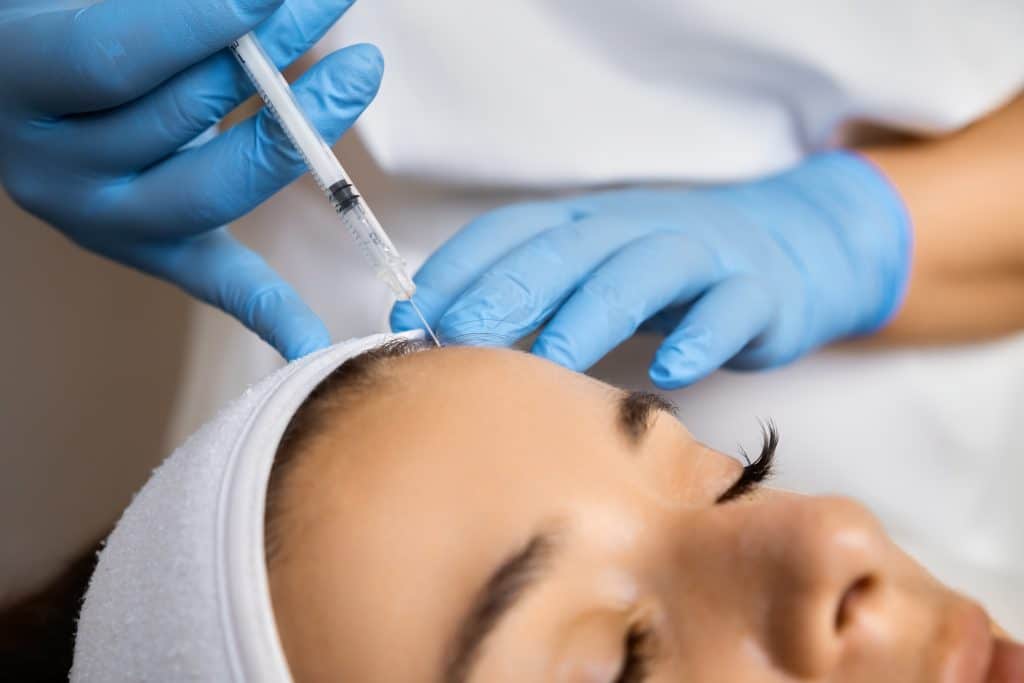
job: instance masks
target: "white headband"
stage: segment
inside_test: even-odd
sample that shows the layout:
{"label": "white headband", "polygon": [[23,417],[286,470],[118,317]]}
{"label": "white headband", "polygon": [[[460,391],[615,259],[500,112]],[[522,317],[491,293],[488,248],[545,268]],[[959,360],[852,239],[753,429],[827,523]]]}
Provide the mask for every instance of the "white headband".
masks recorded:
{"label": "white headband", "polygon": [[309,394],[328,374],[348,359],[396,338],[418,338],[415,334],[379,335],[344,342],[285,366],[250,389],[178,448],[157,470],[127,508],[104,547],[87,593],[78,626],[71,680],[77,682],[147,681],[292,682],[276,629],[264,557],[264,511],[266,487],[279,441],[293,415]]}

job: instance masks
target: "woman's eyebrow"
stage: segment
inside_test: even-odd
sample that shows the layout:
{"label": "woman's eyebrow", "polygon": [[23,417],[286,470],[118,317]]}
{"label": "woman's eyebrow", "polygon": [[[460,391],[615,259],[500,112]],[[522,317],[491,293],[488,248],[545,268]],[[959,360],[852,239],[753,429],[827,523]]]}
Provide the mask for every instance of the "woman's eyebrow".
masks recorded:
{"label": "woman's eyebrow", "polygon": [[665,412],[675,417],[678,411],[675,405],[660,395],[651,392],[634,391],[621,394],[618,403],[618,422],[620,429],[632,444],[638,443],[650,428],[653,423],[653,416],[660,412]]}
{"label": "woman's eyebrow", "polygon": [[533,536],[526,545],[499,565],[476,596],[471,607],[455,633],[455,638],[449,651],[442,680],[446,683],[462,683],[467,680],[489,634],[493,632],[503,616],[509,612],[532,585],[537,581],[555,549],[555,539],[553,533],[538,533]]}

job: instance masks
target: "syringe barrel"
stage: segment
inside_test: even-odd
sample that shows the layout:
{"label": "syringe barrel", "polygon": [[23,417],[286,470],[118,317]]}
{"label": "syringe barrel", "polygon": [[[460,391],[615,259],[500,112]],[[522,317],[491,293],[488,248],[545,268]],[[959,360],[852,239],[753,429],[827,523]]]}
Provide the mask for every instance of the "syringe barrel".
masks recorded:
{"label": "syringe barrel", "polygon": [[231,45],[236,57],[292,144],[299,152],[314,178],[335,207],[341,219],[369,262],[378,278],[385,282],[399,300],[409,300],[417,289],[408,274],[406,264],[372,212],[356,192],[350,179],[327,143],[311,124],[297,103],[290,87],[253,34],[249,33]]}
{"label": "syringe barrel", "polygon": [[329,194],[339,216],[371,265],[377,277],[387,284],[398,300],[409,300],[415,293],[416,287],[408,274],[406,264],[370,209],[357,193],[351,183],[342,181],[329,188]]}

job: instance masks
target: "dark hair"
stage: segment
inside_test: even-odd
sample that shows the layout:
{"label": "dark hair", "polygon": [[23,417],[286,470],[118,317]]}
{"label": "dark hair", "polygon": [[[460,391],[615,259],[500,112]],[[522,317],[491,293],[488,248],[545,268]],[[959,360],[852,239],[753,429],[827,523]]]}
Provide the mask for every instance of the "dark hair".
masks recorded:
{"label": "dark hair", "polygon": [[93,543],[46,586],[36,592],[0,609],[0,680],[34,682],[67,681],[73,658],[75,629],[83,598],[96,565],[98,553],[103,543],[103,539]]}
{"label": "dark hair", "polygon": [[433,347],[430,341],[399,339],[384,344],[345,361],[316,386],[293,416],[285,430],[278,448],[268,482],[264,520],[265,553],[268,567],[280,556],[282,543],[282,492],[294,465],[309,448],[314,439],[326,431],[329,423],[339,415],[353,398],[362,395],[372,387],[379,387],[384,378],[381,371],[386,360],[397,358]]}

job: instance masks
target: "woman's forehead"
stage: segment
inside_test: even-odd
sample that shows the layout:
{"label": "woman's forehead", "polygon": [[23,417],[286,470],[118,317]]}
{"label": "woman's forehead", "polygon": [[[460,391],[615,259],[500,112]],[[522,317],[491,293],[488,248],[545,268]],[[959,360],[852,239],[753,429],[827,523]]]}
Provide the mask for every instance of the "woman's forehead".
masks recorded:
{"label": "woman's forehead", "polygon": [[[313,568],[305,583],[328,591],[312,609],[330,609],[336,628],[365,640],[345,655],[391,646],[403,639],[403,624],[420,623],[406,635],[411,640],[425,632],[445,632],[459,616],[468,589],[481,584],[506,555],[541,530],[567,523],[579,549],[627,544],[658,500],[675,494],[712,499],[702,488],[686,486],[693,479],[714,478],[721,489],[723,461],[692,440],[667,411],[652,412],[649,430],[638,443],[624,435],[621,409],[629,394],[523,353],[487,349],[446,349],[412,355],[391,361],[386,389],[339,420],[334,438],[321,439],[290,487],[300,518],[290,542]],[[439,655],[421,642],[416,654],[426,663]],[[384,594],[397,611],[381,610],[376,596]]]}
{"label": "woman's forehead", "polygon": [[[709,468],[718,473],[722,458],[694,441],[661,398],[627,392],[524,353],[500,349],[448,348],[423,352],[389,361],[387,379],[376,393],[349,407],[328,428],[334,432],[322,440],[325,462],[314,467],[338,467],[350,478],[358,466],[360,479],[375,478],[384,486],[402,486],[407,473],[419,471],[417,476],[439,488],[472,482],[477,488],[496,477],[543,477],[544,481],[559,482],[562,476],[579,481],[581,470],[596,477],[607,476],[627,463],[622,453],[638,451],[642,440],[672,454],[684,449],[711,456],[693,470],[695,474]],[[628,420],[638,420],[644,427],[642,437],[637,435]]]}

